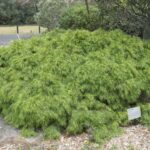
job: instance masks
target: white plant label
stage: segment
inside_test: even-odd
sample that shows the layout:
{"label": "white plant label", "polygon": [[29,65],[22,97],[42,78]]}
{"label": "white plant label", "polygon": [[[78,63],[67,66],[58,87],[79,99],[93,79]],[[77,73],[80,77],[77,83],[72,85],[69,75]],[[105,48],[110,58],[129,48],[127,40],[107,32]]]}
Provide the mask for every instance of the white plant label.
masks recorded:
{"label": "white plant label", "polygon": [[128,114],[128,118],[129,120],[133,120],[141,117],[141,111],[140,107],[133,107],[135,108],[131,108],[127,110]]}

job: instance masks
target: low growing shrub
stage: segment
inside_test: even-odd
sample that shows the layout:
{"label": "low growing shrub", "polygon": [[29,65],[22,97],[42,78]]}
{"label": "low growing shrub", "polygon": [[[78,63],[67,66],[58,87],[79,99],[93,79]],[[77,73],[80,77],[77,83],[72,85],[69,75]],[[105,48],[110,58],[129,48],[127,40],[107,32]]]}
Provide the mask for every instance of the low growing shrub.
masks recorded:
{"label": "low growing shrub", "polygon": [[45,139],[59,139],[60,137],[60,131],[57,130],[59,129],[55,128],[57,127],[51,126],[45,129],[44,130],[44,135]]}
{"label": "low growing shrub", "polygon": [[22,129],[21,131],[21,135],[25,137],[32,137],[37,135],[37,133],[32,129]]}
{"label": "low growing shrub", "polygon": [[18,128],[38,130],[44,130],[44,134],[46,138],[58,138],[60,135],[60,131],[65,131],[69,134],[76,134],[84,132],[89,132],[94,140],[101,143],[107,139],[120,133],[120,127],[128,124],[126,113],[126,109],[134,105],[138,105],[140,103],[142,105],[142,117],[141,122],[144,124],[149,124],[149,116],[150,78],[150,46],[149,42],[145,43],[138,38],[129,36],[118,30],[107,32],[100,29],[96,31],[92,32],[84,30],[69,31],[61,30],[56,30],[39,37],[35,37],[29,40],[14,42],[10,47],[0,48],[0,111],[4,118]]}
{"label": "low growing shrub", "polygon": [[147,125],[150,129],[150,102],[149,104],[145,104],[141,106],[142,110],[143,118],[142,116],[141,123]]}

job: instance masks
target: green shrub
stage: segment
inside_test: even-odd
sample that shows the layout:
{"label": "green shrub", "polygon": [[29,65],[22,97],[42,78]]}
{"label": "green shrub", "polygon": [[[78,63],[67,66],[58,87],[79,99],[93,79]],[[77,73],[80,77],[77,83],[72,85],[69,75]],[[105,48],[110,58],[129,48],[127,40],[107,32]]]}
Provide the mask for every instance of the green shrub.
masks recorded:
{"label": "green shrub", "polygon": [[141,106],[142,110],[142,119],[141,120],[142,124],[144,124],[148,126],[150,129],[150,104],[145,104]]}
{"label": "green shrub", "polygon": [[78,4],[71,6],[67,9],[66,10],[62,15],[60,18],[60,28],[67,29],[87,29],[92,31],[99,28],[100,24],[100,22],[98,12],[98,8],[95,6],[90,6],[90,14],[88,14],[86,9],[85,5],[81,4]]}
{"label": "green shrub", "polygon": [[32,137],[37,135],[37,133],[32,129],[25,129],[25,128],[21,130],[21,135],[25,137]]}
{"label": "green shrub", "polygon": [[[117,30],[109,32],[104,31],[99,29],[99,30],[92,32],[84,30],[69,31],[61,30],[56,30],[40,37],[36,37],[25,41],[21,40],[12,44],[11,46],[4,48],[0,48],[0,81],[1,85],[0,90],[0,107],[1,115],[10,123],[19,128],[31,129],[35,130],[44,129],[45,137],[56,138],[58,137],[60,131],[65,131],[71,134],[77,134],[84,131],[88,132],[90,129],[90,134],[92,135],[92,139],[100,143],[109,138],[116,135],[120,131],[119,126],[128,124],[126,113],[126,109],[134,105],[142,104],[143,105],[147,102],[149,102],[150,92],[150,60],[150,46],[149,42],[145,43],[138,38],[129,36]],[[147,113],[149,113],[149,106],[144,105],[142,123],[149,124]]]}
{"label": "green shrub", "polygon": [[49,127],[45,129],[44,130],[44,137],[47,139],[59,139],[60,137],[60,133],[57,129],[56,127],[52,126]]}
{"label": "green shrub", "polygon": [[101,109],[101,111],[94,111],[90,110],[86,111],[81,110],[77,110],[72,113],[72,116],[68,126],[67,131],[71,134],[76,134],[81,133],[84,131],[88,132],[89,135],[91,135],[91,140],[93,140],[97,142],[101,143],[110,138],[116,135],[121,132],[120,128],[119,127],[118,121],[114,112],[106,110]]}

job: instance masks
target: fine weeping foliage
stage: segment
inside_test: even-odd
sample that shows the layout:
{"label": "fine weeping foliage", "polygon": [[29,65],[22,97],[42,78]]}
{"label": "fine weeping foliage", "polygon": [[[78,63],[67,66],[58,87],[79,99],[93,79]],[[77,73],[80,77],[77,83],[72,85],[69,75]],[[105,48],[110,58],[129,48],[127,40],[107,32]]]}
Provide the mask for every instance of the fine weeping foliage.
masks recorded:
{"label": "fine weeping foliage", "polygon": [[126,109],[132,106],[141,105],[142,109],[142,117],[141,122],[148,125],[150,124],[150,109],[149,105],[150,89],[150,43],[145,43],[138,38],[129,36],[117,30],[109,32],[107,32],[100,29],[94,32],[90,32],[85,30],[68,31],[62,30],[56,30],[39,37],[35,37],[29,40],[16,42],[8,47],[0,48],[0,110],[1,114],[8,122],[21,129],[28,135],[28,131],[33,130],[43,130],[46,137],[58,138],[60,136],[60,132],[65,131],[69,134],[76,134],[84,132],[88,132],[91,136],[91,139],[97,142],[101,142],[116,135],[120,132],[119,126],[125,125],[128,123],[126,113]]}

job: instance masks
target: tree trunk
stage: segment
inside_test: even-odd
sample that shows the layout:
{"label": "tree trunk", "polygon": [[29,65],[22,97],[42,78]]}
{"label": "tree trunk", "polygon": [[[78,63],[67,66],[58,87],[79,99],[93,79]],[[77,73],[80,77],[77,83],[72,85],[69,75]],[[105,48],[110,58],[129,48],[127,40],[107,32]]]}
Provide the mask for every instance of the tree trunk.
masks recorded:
{"label": "tree trunk", "polygon": [[85,3],[88,15],[90,14],[89,7],[89,5],[88,0],[85,0]]}

